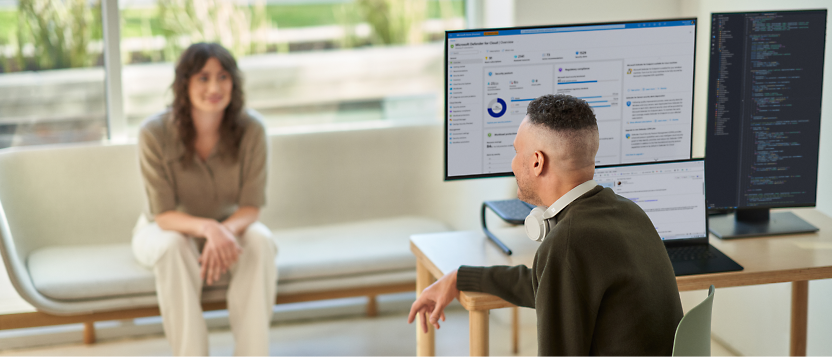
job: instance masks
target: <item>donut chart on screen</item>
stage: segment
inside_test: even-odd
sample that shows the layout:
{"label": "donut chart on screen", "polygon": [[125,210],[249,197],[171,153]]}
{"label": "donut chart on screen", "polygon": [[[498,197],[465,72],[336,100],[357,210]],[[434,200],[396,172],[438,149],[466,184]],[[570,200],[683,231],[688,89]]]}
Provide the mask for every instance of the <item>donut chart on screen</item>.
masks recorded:
{"label": "donut chart on screen", "polygon": [[[507,108],[506,104],[504,100],[499,98],[495,98],[489,102],[488,111],[489,115],[495,118],[499,118],[505,114]],[[496,108],[497,112],[494,112]]]}

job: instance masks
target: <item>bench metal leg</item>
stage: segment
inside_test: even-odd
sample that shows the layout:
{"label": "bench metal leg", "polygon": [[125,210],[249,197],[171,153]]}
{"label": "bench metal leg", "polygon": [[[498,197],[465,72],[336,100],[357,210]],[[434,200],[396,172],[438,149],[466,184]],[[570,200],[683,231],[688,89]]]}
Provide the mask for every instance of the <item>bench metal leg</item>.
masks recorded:
{"label": "bench metal leg", "polygon": [[96,341],[96,336],[95,331],[94,322],[84,322],[83,339],[84,343],[87,344],[94,344]]}
{"label": "bench metal leg", "polygon": [[375,317],[378,315],[377,296],[378,295],[369,295],[368,298],[367,308],[366,313],[368,317]]}

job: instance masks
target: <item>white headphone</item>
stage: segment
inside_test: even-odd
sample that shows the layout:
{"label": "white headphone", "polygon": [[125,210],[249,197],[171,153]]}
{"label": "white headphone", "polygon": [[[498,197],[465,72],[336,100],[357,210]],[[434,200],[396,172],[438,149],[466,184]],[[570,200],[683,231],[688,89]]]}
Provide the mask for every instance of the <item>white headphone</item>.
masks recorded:
{"label": "white headphone", "polygon": [[549,220],[554,217],[555,213],[552,206],[545,210],[539,207],[535,207],[526,218],[524,224],[526,233],[529,238],[535,241],[540,242],[544,239],[551,229],[549,225]]}
{"label": "white headphone", "polygon": [[577,186],[565,194],[549,207],[546,209],[539,207],[534,208],[526,218],[524,224],[527,236],[534,241],[541,242],[551,230],[550,221],[555,215],[572,202],[598,185],[594,180],[590,180]]}

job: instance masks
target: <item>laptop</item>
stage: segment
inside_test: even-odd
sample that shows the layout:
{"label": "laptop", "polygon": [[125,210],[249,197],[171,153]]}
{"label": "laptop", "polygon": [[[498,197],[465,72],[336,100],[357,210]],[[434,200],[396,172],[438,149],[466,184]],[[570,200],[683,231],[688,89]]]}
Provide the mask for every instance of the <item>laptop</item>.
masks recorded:
{"label": "laptop", "polygon": [[623,165],[611,167],[596,168],[594,180],[600,185],[610,188],[617,194],[633,201],[641,207],[651,220],[664,243],[673,266],[676,276],[734,271],[743,270],[741,266],[717,249],[709,244],[707,209],[705,191],[704,159],[700,159],[686,160],[658,163]]}

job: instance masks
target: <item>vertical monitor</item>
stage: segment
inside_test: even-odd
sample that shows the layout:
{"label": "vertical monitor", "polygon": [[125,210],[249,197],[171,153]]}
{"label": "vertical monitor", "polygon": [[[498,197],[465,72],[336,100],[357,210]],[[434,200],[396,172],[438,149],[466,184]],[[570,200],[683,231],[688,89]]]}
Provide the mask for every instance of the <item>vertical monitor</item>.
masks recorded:
{"label": "vertical monitor", "polygon": [[731,236],[737,225],[759,223],[768,226],[746,232],[752,235],[787,233],[775,227],[774,221],[785,222],[785,218],[769,219],[769,208],[814,206],[816,201],[823,73],[827,14],[827,10],[713,13],[712,15],[707,122],[706,159],[709,209],[737,209],[734,218],[712,220],[711,228],[718,237]]}
{"label": "vertical monitor", "polygon": [[535,98],[548,94],[564,94],[583,99],[591,106],[598,122],[600,143],[596,166],[689,159],[691,154],[696,19],[657,21],[453,31],[446,32],[445,180],[512,175],[511,162],[514,155],[513,142],[528,105]]}

